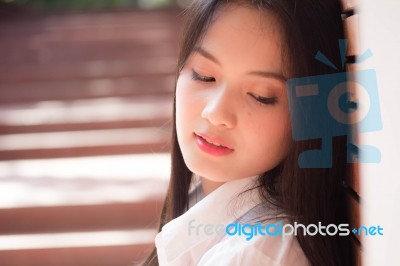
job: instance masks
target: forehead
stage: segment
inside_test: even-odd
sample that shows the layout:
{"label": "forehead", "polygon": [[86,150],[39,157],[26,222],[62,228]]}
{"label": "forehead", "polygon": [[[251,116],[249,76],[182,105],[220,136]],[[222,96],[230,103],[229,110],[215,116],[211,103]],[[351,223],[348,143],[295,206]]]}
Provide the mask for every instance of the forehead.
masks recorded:
{"label": "forehead", "polygon": [[233,57],[235,62],[240,62],[240,66],[246,67],[260,67],[265,69],[266,65],[273,70],[282,72],[282,37],[280,24],[273,13],[265,10],[261,10],[243,5],[225,5],[217,11],[212,19],[209,27],[206,31],[199,46],[214,54],[222,62],[231,63]]}

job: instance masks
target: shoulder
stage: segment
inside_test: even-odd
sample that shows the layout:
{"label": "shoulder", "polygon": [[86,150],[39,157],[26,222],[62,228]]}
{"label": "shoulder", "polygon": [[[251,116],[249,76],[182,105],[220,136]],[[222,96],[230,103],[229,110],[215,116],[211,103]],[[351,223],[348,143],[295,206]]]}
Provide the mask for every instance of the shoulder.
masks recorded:
{"label": "shoulder", "polygon": [[247,241],[245,236],[236,236],[225,236],[222,240],[207,251],[200,260],[198,265],[208,266],[209,265],[261,265],[265,266],[280,265],[297,265],[301,266],[306,265],[310,265],[296,238],[291,236],[284,239],[280,236],[256,236]]}

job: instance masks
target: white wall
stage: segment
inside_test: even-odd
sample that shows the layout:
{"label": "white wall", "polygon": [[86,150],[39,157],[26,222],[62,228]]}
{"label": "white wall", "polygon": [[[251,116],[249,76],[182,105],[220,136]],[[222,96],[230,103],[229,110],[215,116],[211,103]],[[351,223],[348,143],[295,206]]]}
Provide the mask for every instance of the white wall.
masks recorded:
{"label": "white wall", "polygon": [[381,162],[377,164],[362,164],[361,178],[362,186],[362,193],[364,200],[362,205],[363,217],[361,223],[368,226],[379,225],[384,228],[384,236],[368,236],[364,238],[363,265],[400,265],[400,251],[398,243],[400,236],[400,132],[400,0],[360,0],[361,6],[359,11],[360,15],[361,41],[361,51],[370,48],[375,56],[362,63],[362,69],[376,69],[383,127],[382,131],[363,134],[363,143],[373,145],[380,149],[382,156]]}

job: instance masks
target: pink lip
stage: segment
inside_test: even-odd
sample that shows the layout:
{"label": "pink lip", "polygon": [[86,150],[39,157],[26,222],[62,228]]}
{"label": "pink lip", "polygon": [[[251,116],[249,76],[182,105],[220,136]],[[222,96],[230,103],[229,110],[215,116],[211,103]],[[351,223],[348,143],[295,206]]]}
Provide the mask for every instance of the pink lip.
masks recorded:
{"label": "pink lip", "polygon": [[[221,141],[215,138],[206,136],[201,134],[193,133],[196,138],[196,142],[198,147],[203,151],[212,155],[219,156],[227,155],[228,154],[234,151],[230,148],[225,146]],[[208,141],[215,143],[217,143],[223,146],[217,146],[210,143]],[[207,142],[206,139],[208,140]]]}

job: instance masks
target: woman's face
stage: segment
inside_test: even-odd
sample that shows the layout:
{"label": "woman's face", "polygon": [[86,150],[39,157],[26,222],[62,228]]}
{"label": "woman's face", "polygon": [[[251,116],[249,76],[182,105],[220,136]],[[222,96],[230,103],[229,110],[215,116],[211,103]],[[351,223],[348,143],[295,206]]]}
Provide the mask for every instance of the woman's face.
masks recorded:
{"label": "woman's face", "polygon": [[291,142],[290,117],[283,73],[282,50],[283,45],[279,25],[273,16],[248,7],[236,6],[227,6],[218,12],[203,38],[187,61],[179,76],[176,91],[176,126],[178,141],[186,164],[191,171],[211,181],[222,182],[258,175],[271,169],[280,163],[287,153]]}

